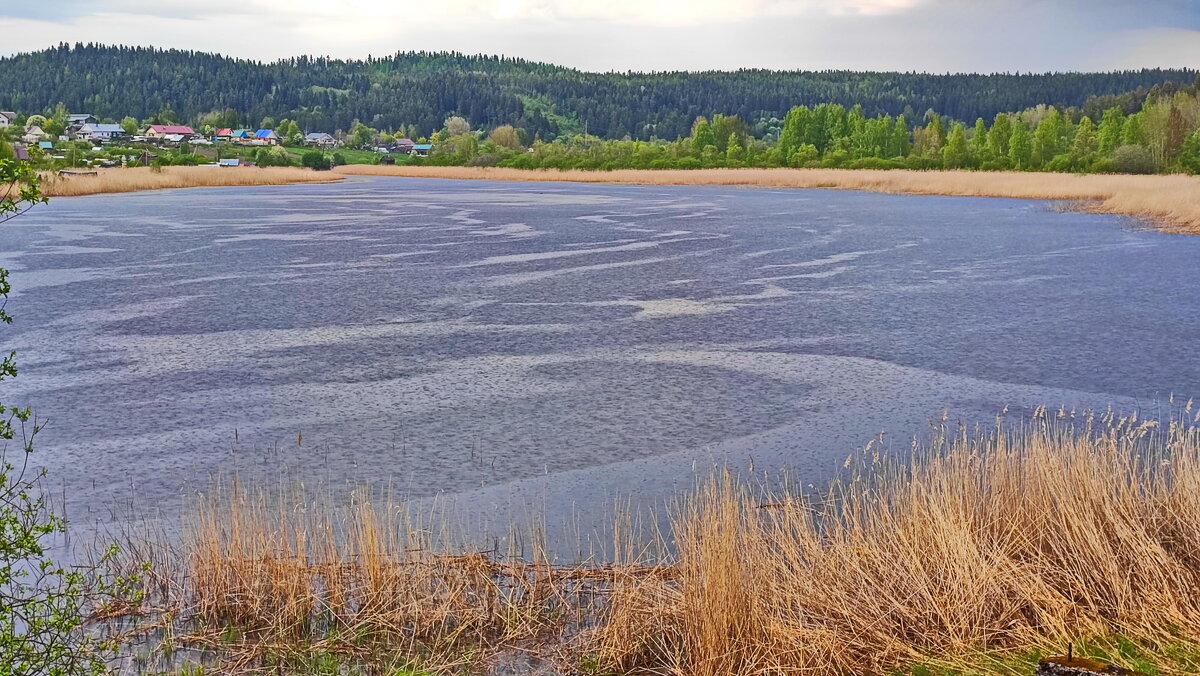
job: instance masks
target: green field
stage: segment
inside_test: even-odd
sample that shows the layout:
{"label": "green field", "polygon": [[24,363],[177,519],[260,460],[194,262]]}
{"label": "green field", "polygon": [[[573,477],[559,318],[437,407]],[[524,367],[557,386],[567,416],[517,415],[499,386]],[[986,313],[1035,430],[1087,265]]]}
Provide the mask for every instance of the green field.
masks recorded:
{"label": "green field", "polygon": [[[335,149],[337,150],[325,151],[329,154],[338,153],[344,158],[346,164],[378,164],[378,159],[384,155],[371,151],[344,149]],[[312,148],[300,146],[302,147],[286,147],[286,150],[292,155],[299,159],[306,152]]]}

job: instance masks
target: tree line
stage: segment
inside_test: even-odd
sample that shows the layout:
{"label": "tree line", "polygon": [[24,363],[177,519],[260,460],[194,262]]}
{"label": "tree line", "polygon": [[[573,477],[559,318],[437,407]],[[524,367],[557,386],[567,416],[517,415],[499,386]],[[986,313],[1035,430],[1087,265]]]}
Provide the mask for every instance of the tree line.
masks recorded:
{"label": "tree line", "polygon": [[[503,125],[492,129],[474,128],[463,117],[451,117],[431,137],[435,150],[430,157],[402,157],[402,163],[419,164],[569,169],[689,169],[727,167],[776,167],[877,169],[957,169],[1108,173],[1200,172],[1200,92],[1196,86],[1169,91],[1160,90],[1146,96],[1132,113],[1120,104],[1097,110],[1094,119],[1082,109],[1040,105],[968,123],[931,111],[915,119],[885,114],[868,117],[861,106],[847,107],[833,103],[794,107],[782,118],[751,125],[735,115],[700,116],[694,121],[688,135],[673,141],[616,140],[581,134],[546,141],[532,137],[528,130]],[[360,140],[369,145],[392,136],[358,123],[347,141]]]}
{"label": "tree line", "polygon": [[860,106],[868,118],[889,115],[915,121],[932,109],[952,119],[971,120],[1043,104],[1079,108],[1095,97],[1147,96],[1152,88],[1171,82],[1190,85],[1198,75],[1191,69],[1155,69],[1101,73],[971,74],[744,70],[721,72],[591,73],[553,65],[497,56],[412,52],[352,61],[309,56],[264,63],[193,51],[83,44],[60,46],[0,59],[0,109],[47,114],[56,104],[116,121],[126,118],[197,124],[206,121],[232,127],[258,127],[266,119],[294,121],[303,131],[350,131],[356,121],[373,128],[406,129],[415,136],[433,134],[448,116],[460,116],[486,128],[511,125],[544,142],[581,133],[606,139],[671,140],[687,136],[696,117],[720,112],[759,126],[799,105]]}

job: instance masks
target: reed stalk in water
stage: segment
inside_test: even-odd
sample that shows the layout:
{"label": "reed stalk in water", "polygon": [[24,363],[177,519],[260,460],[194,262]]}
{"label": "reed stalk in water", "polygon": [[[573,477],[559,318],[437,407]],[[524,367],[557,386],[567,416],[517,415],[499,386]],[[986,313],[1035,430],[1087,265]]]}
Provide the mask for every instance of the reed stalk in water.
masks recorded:
{"label": "reed stalk in water", "polygon": [[406,507],[357,496],[344,511],[329,510],[300,498],[240,488],[214,493],[198,505],[179,552],[168,608],[190,628],[180,642],[208,646],[240,667],[335,655],[351,663],[414,667],[445,673],[484,666],[498,654],[518,652],[557,662],[567,672],[709,676],[752,674],[887,674],[914,664],[971,670],[993,656],[1059,648],[1088,639],[1115,637],[1159,657],[1200,647],[1200,435],[1190,406],[1172,423],[1042,409],[1018,428],[971,432],[939,425],[928,444],[904,458],[867,451],[852,458],[827,490],[762,493],[725,471],[697,486],[671,515],[669,535],[654,536],[621,528],[618,549],[630,553],[651,545],[672,553],[659,560],[625,554],[609,561],[556,565],[539,546],[526,553],[478,551],[454,543],[446,522],[422,522]]}

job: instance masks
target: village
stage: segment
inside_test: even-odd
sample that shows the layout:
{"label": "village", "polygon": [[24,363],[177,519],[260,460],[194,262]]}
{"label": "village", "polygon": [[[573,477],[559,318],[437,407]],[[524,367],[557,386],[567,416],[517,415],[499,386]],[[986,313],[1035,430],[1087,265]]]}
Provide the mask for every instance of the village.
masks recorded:
{"label": "village", "polygon": [[[78,167],[150,166],[165,155],[194,158],[187,163],[203,166],[226,167],[256,166],[258,157],[264,158],[264,164],[278,164],[283,154],[265,155],[257,151],[271,148],[338,152],[346,148],[344,134],[335,135],[326,132],[292,133],[286,136],[273,128],[247,129],[220,128],[207,133],[182,124],[150,124],[134,128],[130,125],[100,121],[96,116],[85,113],[69,113],[61,124],[61,134],[41,115],[22,116],[12,111],[0,111],[0,134],[8,137],[15,159],[50,165],[68,165],[60,172],[67,173]],[[374,155],[365,159],[381,164],[395,164],[398,156],[405,158],[428,157],[433,147],[431,143],[417,142],[407,138],[375,137],[363,150]]]}

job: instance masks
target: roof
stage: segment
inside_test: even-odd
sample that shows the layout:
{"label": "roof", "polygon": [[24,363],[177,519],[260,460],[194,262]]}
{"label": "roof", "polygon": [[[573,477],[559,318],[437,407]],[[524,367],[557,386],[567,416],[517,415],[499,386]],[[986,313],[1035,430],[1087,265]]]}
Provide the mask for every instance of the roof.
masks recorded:
{"label": "roof", "polygon": [[394,141],[398,145],[415,145],[414,141],[408,138],[404,138]]}
{"label": "roof", "polygon": [[90,114],[68,114],[68,120],[73,122],[76,121],[81,121],[95,117]]}
{"label": "roof", "polygon": [[241,159],[233,158],[229,158],[227,159],[220,159],[217,163],[221,166],[230,166],[235,167],[240,166]]}
{"label": "roof", "polygon": [[247,138],[250,136],[250,132],[244,129],[235,130],[231,135],[238,138]]}
{"label": "roof", "polygon": [[193,135],[195,132],[189,126],[175,125],[150,125],[150,129],[156,133],[163,134],[172,134]]}
{"label": "roof", "polygon": [[124,129],[118,124],[86,124],[80,129],[95,133],[124,133]]}
{"label": "roof", "polygon": [[[13,145],[12,149],[14,153],[14,159],[20,161],[29,161],[29,156],[26,147],[22,145]],[[5,114],[7,113],[0,112],[0,114]]]}
{"label": "roof", "polygon": [[270,129],[259,129],[256,133],[257,138],[269,138],[275,136],[275,132]]}
{"label": "roof", "polygon": [[330,134],[323,132],[315,132],[306,134],[306,139],[316,139],[333,138]]}
{"label": "roof", "polygon": [[223,129],[218,129],[215,133],[216,136],[231,136],[232,132],[230,128],[221,128]]}
{"label": "roof", "polygon": [[415,144],[413,147],[414,150],[432,150],[432,144]]}
{"label": "roof", "polygon": [[9,119],[15,119],[17,113],[10,111],[0,111],[0,116],[3,116]]}
{"label": "roof", "polygon": [[49,141],[39,141],[39,148],[46,149],[53,149],[53,143]]}

